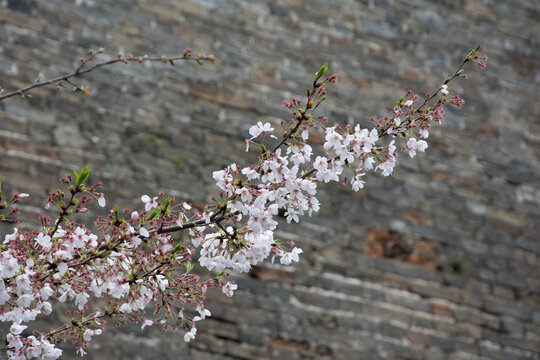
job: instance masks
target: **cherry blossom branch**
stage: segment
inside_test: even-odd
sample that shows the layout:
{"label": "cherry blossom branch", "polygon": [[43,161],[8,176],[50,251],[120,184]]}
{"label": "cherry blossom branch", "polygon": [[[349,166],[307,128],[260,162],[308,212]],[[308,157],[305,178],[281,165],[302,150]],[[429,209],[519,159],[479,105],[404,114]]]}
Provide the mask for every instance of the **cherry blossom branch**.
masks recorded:
{"label": "cherry blossom branch", "polygon": [[[364,187],[360,171],[381,170],[383,176],[391,175],[398,155],[394,141],[408,142],[402,149],[412,157],[427,148],[427,131],[434,119],[441,122],[443,118],[443,104],[462,105],[458,96],[448,100],[447,84],[457,76],[464,76],[462,69],[465,62],[486,58],[477,56],[478,47],[471,52],[453,75],[449,76],[437,91],[427,95],[421,106],[413,108],[418,96],[410,91],[398,101],[390,117],[383,118],[371,131],[359,126],[326,126],[313,119],[313,113],[325,98],[324,83],[338,81],[335,75],[318,81],[327,69],[326,63],[316,74],[312,89],[308,89],[305,107],[298,99],[283,105],[292,111],[293,117],[284,131],[282,139],[268,151],[267,144],[274,131],[271,124],[260,122],[250,128],[251,139],[247,140],[247,146],[256,138],[261,151],[258,161],[250,167],[241,168],[234,163],[212,175],[221,191],[218,199],[190,217],[186,214],[193,206],[160,193],[161,200],[145,195],[141,197],[145,210],[141,212],[125,210],[121,213],[116,205],[106,218],[98,217],[100,237],[93,234],[85,226],[66,219],[73,213],[88,211],[81,205],[96,198],[100,206],[105,206],[104,196],[83,184],[90,174],[87,167],[62,180],[69,188],[71,194],[69,202],[64,202],[64,192],[52,193],[47,202],[58,203],[60,215],[55,224],[41,217],[46,231],[22,232],[15,228],[13,234],[6,235],[0,254],[0,299],[2,320],[12,322],[4,350],[11,359],[20,356],[58,358],[62,352],[48,341],[67,341],[66,336],[71,336],[83,355],[90,337],[102,332],[102,324],[90,325],[104,316],[117,317],[120,326],[127,320],[148,325],[154,321],[143,318],[146,307],[153,303],[155,309],[154,318],[165,327],[185,328],[184,341],[194,340],[197,330],[194,322],[211,315],[203,306],[207,287],[218,285],[224,294],[231,296],[237,287],[232,281],[222,281],[230,269],[243,273],[270,256],[278,256],[282,265],[297,261],[302,250],[273,238],[278,222],[273,218],[284,208],[287,221],[299,222],[299,216],[319,211],[319,202],[316,197],[318,184],[342,179],[346,184],[348,175],[342,176],[344,170],[353,172],[352,187],[355,192]],[[71,301],[79,308],[74,313],[81,318],[48,333],[42,333],[39,341],[35,336],[23,337],[20,333],[27,327],[20,322],[33,321],[38,314],[51,314],[52,306],[47,300],[52,297],[60,302]],[[308,144],[309,128],[320,125],[326,133],[325,154],[312,161],[312,148]],[[87,302],[91,292],[97,297],[107,296],[110,300],[104,314],[95,312],[86,319]],[[204,282],[192,273],[192,255],[197,248],[199,265],[221,274]],[[190,229],[186,246],[166,233]],[[79,75],[93,67],[86,67],[96,55],[91,53],[73,72]],[[183,316],[185,302],[201,315],[190,319]],[[439,92],[443,94],[433,108],[425,107]],[[376,142],[384,135],[393,135],[387,146]],[[78,91],[86,91],[66,78]],[[77,192],[85,192],[81,198],[74,199]],[[319,118],[327,123],[328,119],[322,114]]]}

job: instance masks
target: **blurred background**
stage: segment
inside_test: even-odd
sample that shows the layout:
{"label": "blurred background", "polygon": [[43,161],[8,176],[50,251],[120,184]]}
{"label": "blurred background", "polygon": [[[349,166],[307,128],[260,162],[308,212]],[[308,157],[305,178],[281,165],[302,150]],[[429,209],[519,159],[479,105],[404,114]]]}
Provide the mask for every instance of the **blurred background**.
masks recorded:
{"label": "blurred background", "polygon": [[[327,61],[330,73],[339,73],[339,84],[330,87],[327,101],[320,112],[342,125],[357,123],[368,126],[369,116],[384,116],[408,88],[421,94],[436,89],[478,43],[490,60],[485,70],[469,65],[469,79],[453,81],[448,90],[461,95],[467,103],[460,109],[448,108],[446,123],[431,130],[428,150],[412,160],[402,154],[391,178],[370,173],[364,190],[356,193],[336,183],[319,187],[320,212],[294,226],[282,220],[275,236],[298,243],[305,251],[299,264],[287,267],[265,263],[246,275],[234,276],[240,288],[232,299],[211,291],[207,307],[213,316],[199,324],[196,341],[185,344],[180,333],[164,333],[159,327],[111,329],[91,343],[87,359],[540,359],[540,3],[535,0],[402,0],[279,0],[275,1],[153,0],[1,0],[0,5],[0,84],[7,92],[33,82],[40,73],[44,79],[71,72],[89,49],[105,48],[108,56],[129,52],[135,55],[179,55],[186,48],[216,55],[216,66],[182,62],[173,67],[162,63],[117,65],[96,70],[74,81],[89,88],[92,95],[73,94],[69,88],[42,87],[31,92],[32,99],[10,98],[0,102],[0,174],[6,195],[16,191],[32,193],[22,206],[23,228],[36,227],[48,193],[59,187],[57,179],[87,164],[92,168],[92,182],[103,181],[108,204],[140,209],[140,195],[164,192],[200,205],[217,193],[210,174],[232,162],[248,164],[255,154],[244,152],[249,127],[257,121],[277,123],[290,117],[280,102],[293,96],[301,98],[318,68]],[[12,227],[0,224],[0,237],[12,232]],[[66,350],[64,359],[76,358],[73,351]]]}

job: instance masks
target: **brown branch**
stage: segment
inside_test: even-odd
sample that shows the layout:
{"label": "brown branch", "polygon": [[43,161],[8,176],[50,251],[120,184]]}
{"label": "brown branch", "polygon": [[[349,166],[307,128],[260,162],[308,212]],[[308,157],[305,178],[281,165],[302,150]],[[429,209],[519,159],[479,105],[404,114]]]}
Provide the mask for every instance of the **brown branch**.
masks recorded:
{"label": "brown branch", "polygon": [[[81,60],[81,63],[70,73],[47,80],[36,82],[14,91],[4,94],[0,94],[0,101],[13,96],[19,95],[24,96],[26,92],[35,88],[55,84],[59,85],[64,81],[68,82],[70,78],[79,76],[92,71],[98,68],[111,65],[120,62],[126,63],[136,61],[140,63],[147,61],[159,61],[173,65],[175,61],[186,60],[190,60],[195,61],[200,64],[206,61],[215,63],[216,59],[212,54],[207,56],[202,53],[194,57],[186,50],[182,56],[166,57],[167,56],[155,57],[144,56],[140,57],[136,57],[128,53],[126,56],[120,56],[114,59],[95,64],[85,68],[83,67],[98,54],[103,52],[102,48],[96,52],[91,52],[90,56]],[[76,86],[77,90],[81,91],[80,87]]]}
{"label": "brown branch", "polygon": [[180,226],[172,226],[161,228],[155,231],[158,234],[169,233],[188,229],[201,226],[205,226],[219,222],[226,218],[226,209],[224,206],[210,217],[210,221],[208,222],[203,219],[185,223]]}

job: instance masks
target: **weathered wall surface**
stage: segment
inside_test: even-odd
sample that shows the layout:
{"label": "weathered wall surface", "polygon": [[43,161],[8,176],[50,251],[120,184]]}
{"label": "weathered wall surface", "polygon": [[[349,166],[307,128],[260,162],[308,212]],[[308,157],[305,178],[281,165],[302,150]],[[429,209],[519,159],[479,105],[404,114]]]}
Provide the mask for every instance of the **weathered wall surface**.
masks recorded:
{"label": "weathered wall surface", "polygon": [[326,60],[341,82],[332,88],[324,110],[333,121],[367,123],[369,116],[383,115],[408,87],[421,92],[433,90],[473,46],[481,43],[490,60],[486,71],[471,70],[469,80],[453,83],[449,90],[461,93],[468,103],[460,111],[450,110],[445,124],[432,130],[427,152],[412,160],[402,156],[392,178],[370,175],[364,191],[355,194],[338,185],[321,186],[321,212],[296,226],[281,224],[278,237],[297,241],[306,252],[299,265],[286,268],[266,264],[238,280],[240,289],[232,299],[211,295],[212,318],[201,323],[196,341],[186,347],[179,334],[133,328],[110,331],[91,347],[90,359],[540,359],[540,36],[540,4],[534,0],[373,1],[291,0],[248,1],[4,0],[0,4],[0,83],[7,91],[32,82],[40,71],[48,78],[71,70],[87,49],[105,47],[109,54],[128,51],[134,54],[177,54],[187,47],[215,54],[219,60],[215,67],[181,63],[174,67],[156,64],[149,68],[136,64],[116,66],[91,73],[81,81],[92,89],[93,96],[81,96],[47,87],[35,91],[31,100],[13,98],[0,103],[0,171],[6,191],[30,192],[33,196],[23,209],[26,221],[36,221],[47,192],[57,187],[55,180],[73,168],[89,164],[96,180],[103,180],[110,200],[132,208],[141,194],[163,191],[194,201],[204,202],[215,192],[210,173],[231,162],[250,161],[243,142],[250,124],[258,120],[276,122],[288,115],[279,105],[282,99],[303,94],[315,70]]}

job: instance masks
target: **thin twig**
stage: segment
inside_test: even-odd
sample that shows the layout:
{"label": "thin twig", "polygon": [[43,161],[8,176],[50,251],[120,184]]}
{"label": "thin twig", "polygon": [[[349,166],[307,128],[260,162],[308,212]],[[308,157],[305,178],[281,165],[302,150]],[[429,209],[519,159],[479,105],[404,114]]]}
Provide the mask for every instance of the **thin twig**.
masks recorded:
{"label": "thin twig", "polygon": [[207,56],[201,53],[199,56],[191,56],[191,53],[185,52],[183,56],[165,57],[148,57],[150,56],[136,57],[129,54],[123,57],[120,57],[99,63],[93,65],[83,69],[83,67],[99,53],[99,51],[82,60],[80,65],[73,71],[67,74],[63,75],[47,80],[36,82],[27,86],[11,92],[3,94],[0,94],[0,101],[13,96],[19,95],[24,96],[29,90],[47,85],[58,84],[64,81],[68,82],[70,78],[79,76],[92,71],[98,68],[111,65],[120,62],[126,63],[136,61],[140,63],[147,61],[159,61],[172,64],[176,61],[183,60],[191,60],[200,63],[206,61],[215,62],[215,58],[212,54]]}

